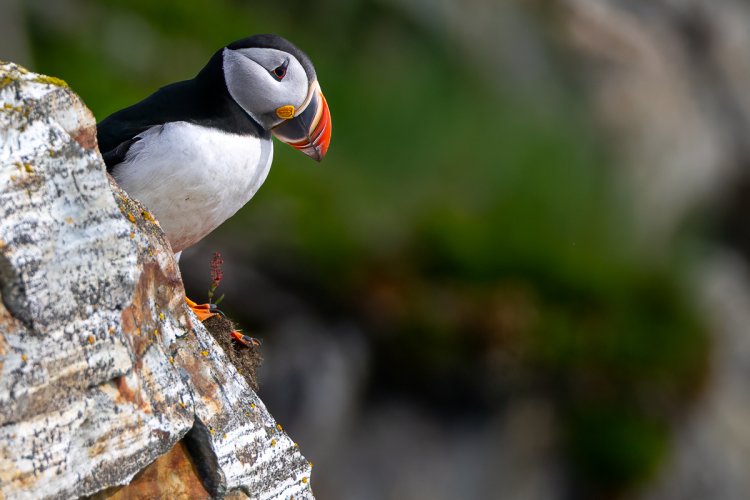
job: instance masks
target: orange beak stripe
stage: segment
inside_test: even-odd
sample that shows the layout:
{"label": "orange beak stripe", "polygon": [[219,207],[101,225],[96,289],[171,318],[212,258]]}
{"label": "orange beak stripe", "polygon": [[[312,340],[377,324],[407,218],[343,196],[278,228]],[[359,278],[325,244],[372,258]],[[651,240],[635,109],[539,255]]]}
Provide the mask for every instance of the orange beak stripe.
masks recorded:
{"label": "orange beak stripe", "polygon": [[317,85],[312,90],[307,104],[293,118],[286,120],[272,130],[276,137],[317,161],[321,161],[327,153],[331,138],[332,124],[330,111],[326,99]]}
{"label": "orange beak stripe", "polygon": [[330,111],[324,95],[320,91],[319,95],[321,104],[317,119],[311,127],[311,132],[308,139],[290,144],[293,147],[307,154],[311,150],[316,151],[319,156],[318,162],[326,155],[330,142],[332,130],[332,125]]}

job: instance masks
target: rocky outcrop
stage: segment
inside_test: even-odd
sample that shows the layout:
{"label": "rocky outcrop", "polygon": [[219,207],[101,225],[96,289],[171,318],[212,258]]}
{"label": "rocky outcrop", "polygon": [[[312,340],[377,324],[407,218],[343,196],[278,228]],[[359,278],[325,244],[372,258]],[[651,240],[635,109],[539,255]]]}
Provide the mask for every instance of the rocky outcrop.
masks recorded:
{"label": "rocky outcrop", "polygon": [[[8,498],[54,498],[90,495],[104,491],[116,496],[117,488],[154,463],[142,476],[157,474],[153,468],[174,466],[178,472],[173,484],[166,480],[157,486],[166,498],[177,485],[203,484],[203,495],[219,496],[238,490],[253,498],[311,498],[310,467],[290,438],[281,430],[221,348],[186,307],[180,273],[168,243],[150,212],[120,190],[107,174],[96,145],[95,118],[63,81],[28,72],[15,64],[0,65],[0,380],[0,496]],[[193,462],[194,467],[179,467],[174,460],[156,460],[167,453]]]}

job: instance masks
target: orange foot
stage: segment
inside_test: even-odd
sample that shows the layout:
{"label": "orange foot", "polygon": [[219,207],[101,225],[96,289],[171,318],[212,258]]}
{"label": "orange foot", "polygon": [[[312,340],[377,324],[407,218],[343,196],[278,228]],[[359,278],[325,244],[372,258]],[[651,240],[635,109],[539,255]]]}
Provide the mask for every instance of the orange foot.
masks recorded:
{"label": "orange foot", "polygon": [[188,305],[193,311],[201,322],[220,313],[214,304],[198,304],[187,297],[185,299]]}
{"label": "orange foot", "polygon": [[243,334],[237,330],[233,330],[230,335],[233,339],[245,346],[250,347],[260,347],[261,344],[259,340]]}
{"label": "orange foot", "polygon": [[[216,305],[207,303],[203,304],[198,304],[187,297],[185,299],[188,305],[196,315],[198,319],[202,322],[211,317],[222,313],[218,309]],[[259,347],[261,344],[259,340],[243,334],[237,330],[233,330],[230,334],[232,338],[241,344],[250,347]]]}

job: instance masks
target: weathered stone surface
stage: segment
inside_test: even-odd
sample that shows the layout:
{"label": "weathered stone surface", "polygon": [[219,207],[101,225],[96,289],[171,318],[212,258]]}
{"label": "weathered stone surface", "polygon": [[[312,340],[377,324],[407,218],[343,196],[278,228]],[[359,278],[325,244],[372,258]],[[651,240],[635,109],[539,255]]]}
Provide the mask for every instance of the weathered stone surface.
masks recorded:
{"label": "weathered stone surface", "polygon": [[185,444],[181,442],[136,475],[129,485],[105,490],[93,496],[90,500],[129,500],[140,498],[174,500],[178,499],[203,500],[211,497],[204,487]]}
{"label": "weathered stone surface", "polygon": [[[186,330],[186,315],[174,283],[180,283],[176,263],[150,257],[143,233],[130,237],[134,231],[117,206],[95,146],[95,123],[92,115],[63,83],[8,64],[0,68],[0,238],[0,281],[2,285],[2,364],[0,380],[0,489],[7,496],[68,496],[92,493],[108,485],[127,482],[132,475],[168,449],[192,427],[191,410],[180,405],[187,391],[178,373],[167,361],[166,348],[175,341],[176,332]],[[171,291],[153,293],[157,287],[169,287]]]}
{"label": "weathered stone surface", "polygon": [[[234,489],[241,489],[252,498],[282,499],[291,497],[310,498],[310,465],[299,452],[297,447],[275,422],[261,401],[238,372],[202,325],[195,327],[195,333],[184,340],[175,356],[175,364],[183,367],[190,376],[187,382],[193,392],[196,424],[188,436],[188,446],[206,459],[199,466],[208,490],[214,494],[221,494]],[[269,484],[276,484],[270,489]]]}
{"label": "weathered stone surface", "polygon": [[[255,498],[311,498],[308,463],[280,429],[207,331],[186,308],[179,268],[160,228],[148,211],[121,191],[107,175],[96,146],[95,120],[76,95],[60,80],[31,73],[13,64],[1,63],[0,68],[0,374],[0,498],[51,498],[83,496],[128,483],[134,475],[175,446],[184,435],[208,490],[213,496],[240,489]],[[171,498],[171,489],[172,482],[162,482],[162,497]]]}

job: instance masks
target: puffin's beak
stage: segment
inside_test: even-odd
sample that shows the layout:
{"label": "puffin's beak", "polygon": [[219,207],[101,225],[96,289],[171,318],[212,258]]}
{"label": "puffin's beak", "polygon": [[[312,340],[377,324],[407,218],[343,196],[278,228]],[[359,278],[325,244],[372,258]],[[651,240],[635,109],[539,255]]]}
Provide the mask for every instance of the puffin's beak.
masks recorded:
{"label": "puffin's beak", "polygon": [[280,140],[292,146],[317,161],[321,161],[325,156],[329,146],[332,126],[329,108],[317,81],[311,87],[310,91],[305,101],[292,118],[286,120],[272,129],[272,133]]}

